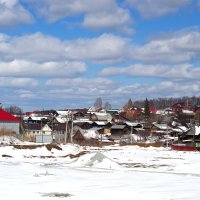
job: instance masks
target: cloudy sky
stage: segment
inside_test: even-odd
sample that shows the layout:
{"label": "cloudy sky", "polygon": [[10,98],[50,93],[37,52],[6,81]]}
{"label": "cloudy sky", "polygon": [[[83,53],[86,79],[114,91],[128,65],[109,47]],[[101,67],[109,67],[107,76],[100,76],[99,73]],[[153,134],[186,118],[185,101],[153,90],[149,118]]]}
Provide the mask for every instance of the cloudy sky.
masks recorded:
{"label": "cloudy sky", "polygon": [[15,105],[22,107],[24,111],[42,109],[87,108],[94,104],[96,98],[101,97],[104,102],[108,101],[116,108],[122,107],[128,99],[137,100],[146,98],[173,97],[200,95],[200,0],[38,0],[0,0],[0,88],[1,94],[0,101],[4,107]]}

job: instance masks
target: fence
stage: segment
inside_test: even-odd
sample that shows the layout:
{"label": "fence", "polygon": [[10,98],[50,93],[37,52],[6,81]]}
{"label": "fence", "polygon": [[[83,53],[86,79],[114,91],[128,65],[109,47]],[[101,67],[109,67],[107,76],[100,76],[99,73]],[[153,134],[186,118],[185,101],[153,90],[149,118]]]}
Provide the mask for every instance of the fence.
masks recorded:
{"label": "fence", "polygon": [[53,141],[53,139],[52,135],[36,135],[36,143],[52,143]]}

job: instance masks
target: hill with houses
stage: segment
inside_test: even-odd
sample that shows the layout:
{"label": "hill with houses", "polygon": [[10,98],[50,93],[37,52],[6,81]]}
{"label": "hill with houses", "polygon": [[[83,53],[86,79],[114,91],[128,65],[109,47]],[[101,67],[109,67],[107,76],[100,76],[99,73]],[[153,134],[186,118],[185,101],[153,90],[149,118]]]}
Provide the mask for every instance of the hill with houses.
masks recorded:
{"label": "hill with houses", "polygon": [[13,116],[2,109],[0,111],[0,123],[1,135],[13,134],[22,139],[38,143],[50,143],[54,142],[59,143],[66,143],[71,142],[83,145],[89,145],[94,146],[116,144],[114,143],[123,144],[147,144],[147,143],[163,145],[169,145],[175,143],[200,143],[200,106],[196,105],[194,106],[188,101],[184,102],[178,102],[169,107],[162,109],[158,109],[154,107],[149,108],[150,111],[148,117],[145,113],[145,109],[137,107],[126,107],[122,109],[104,109],[92,107],[88,109],[74,109],[52,110],[48,110],[27,112],[17,117]]}

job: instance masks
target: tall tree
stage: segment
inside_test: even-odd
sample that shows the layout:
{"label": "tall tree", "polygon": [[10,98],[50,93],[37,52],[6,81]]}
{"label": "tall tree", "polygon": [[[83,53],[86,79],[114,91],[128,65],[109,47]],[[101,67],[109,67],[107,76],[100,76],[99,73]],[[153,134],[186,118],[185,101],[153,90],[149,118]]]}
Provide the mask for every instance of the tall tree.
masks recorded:
{"label": "tall tree", "polygon": [[144,106],[144,113],[146,117],[149,117],[150,115],[150,104],[147,98],[146,98]]}
{"label": "tall tree", "polygon": [[131,97],[126,104],[125,104],[123,108],[126,110],[129,109],[133,108],[133,103],[131,99]]}
{"label": "tall tree", "polygon": [[96,109],[101,108],[102,108],[102,101],[101,97],[98,97],[95,102],[94,105],[94,106]]}

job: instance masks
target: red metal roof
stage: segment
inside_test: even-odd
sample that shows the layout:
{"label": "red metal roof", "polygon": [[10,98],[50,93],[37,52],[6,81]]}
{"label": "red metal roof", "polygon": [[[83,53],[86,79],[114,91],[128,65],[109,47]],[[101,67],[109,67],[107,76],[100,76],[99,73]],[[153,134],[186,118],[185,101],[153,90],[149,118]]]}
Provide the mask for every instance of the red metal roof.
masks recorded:
{"label": "red metal roof", "polygon": [[156,112],[159,110],[156,108],[152,108],[150,109],[151,113],[156,114]]}
{"label": "red metal roof", "polygon": [[20,122],[20,119],[3,110],[4,109],[0,109],[0,121],[11,121]]}

